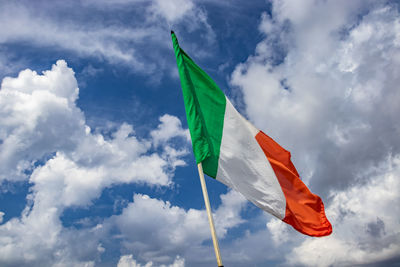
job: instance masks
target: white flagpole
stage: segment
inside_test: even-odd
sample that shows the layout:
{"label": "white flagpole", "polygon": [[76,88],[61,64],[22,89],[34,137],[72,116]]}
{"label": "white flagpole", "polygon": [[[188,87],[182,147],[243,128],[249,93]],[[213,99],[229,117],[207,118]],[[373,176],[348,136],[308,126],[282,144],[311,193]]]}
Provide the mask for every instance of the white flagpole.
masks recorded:
{"label": "white flagpole", "polygon": [[213,220],[210,205],[208,194],[205,181],[204,176],[202,165],[201,163],[198,163],[198,168],[201,185],[204,199],[208,217],[213,243],[216,257],[217,261],[218,267],[223,267],[217,238]]}

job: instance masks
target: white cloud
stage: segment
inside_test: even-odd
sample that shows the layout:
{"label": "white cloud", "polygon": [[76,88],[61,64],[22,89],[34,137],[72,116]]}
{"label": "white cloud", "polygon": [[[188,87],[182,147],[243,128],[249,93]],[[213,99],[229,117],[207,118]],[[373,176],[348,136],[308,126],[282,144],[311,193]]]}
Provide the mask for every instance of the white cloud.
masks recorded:
{"label": "white cloud", "polygon": [[[215,261],[214,255],[210,254],[202,258],[203,253],[207,247],[202,245],[204,241],[209,240],[211,237],[206,211],[193,209],[185,210],[177,206],[173,206],[168,202],[152,198],[146,195],[135,194],[132,202],[123,211],[121,215],[113,216],[106,224],[116,225],[121,233],[122,242],[127,250],[136,254],[138,259],[147,262],[152,261],[158,264],[171,262],[176,255],[180,255],[186,258],[190,258],[190,261],[197,260],[201,262]],[[219,238],[223,239],[229,230],[244,222],[239,213],[247,202],[244,198],[234,191],[230,191],[226,194],[221,196],[222,203],[215,212],[214,216],[217,233]],[[211,253],[213,248],[208,247]]]}
{"label": "white cloud", "polygon": [[190,135],[188,129],[187,130],[183,130],[181,124],[181,122],[177,117],[166,114],[159,118],[161,123],[156,130],[151,131],[151,136],[156,146],[163,144],[167,141],[173,137],[181,137],[186,138],[187,141],[190,141]]}
{"label": "white cloud", "polygon": [[161,0],[156,0],[152,2],[152,9],[155,13],[160,15],[164,17],[167,21],[168,23],[172,23],[181,19],[185,16],[192,12],[195,7],[195,6],[192,1],[180,0],[165,1]]}
{"label": "white cloud", "polygon": [[[43,5],[20,4],[13,2],[0,2],[0,24],[8,26],[0,28],[0,43],[7,47],[16,44],[27,44],[34,47],[45,47],[52,52],[62,51],[76,56],[80,58],[89,58],[107,62],[115,65],[127,67],[138,73],[149,74],[156,80],[162,75],[164,70],[169,70],[170,61],[166,61],[165,54],[167,50],[172,54],[169,32],[172,28],[178,29],[183,22],[189,31],[207,32],[207,38],[213,39],[213,32],[207,21],[207,14],[200,8],[190,1],[175,0],[171,1],[123,1],[91,1],[54,2]],[[12,66],[9,61],[14,60],[0,51],[0,58],[7,61],[0,63],[0,71],[7,72]],[[8,53],[15,53],[11,49]]]}
{"label": "white cloud", "polygon": [[227,234],[227,230],[240,224],[244,222],[240,215],[241,210],[244,208],[246,203],[248,203],[246,199],[239,193],[231,189],[228,193],[220,195],[221,200],[221,204],[218,208],[215,213],[215,225],[218,237],[223,237]]}
{"label": "white cloud", "polygon": [[13,181],[27,178],[26,171],[33,168],[32,163],[45,157],[61,148],[66,151],[74,149],[78,140],[84,136],[84,118],[81,112],[74,104],[79,92],[73,71],[67,67],[65,61],[58,61],[51,71],[47,71],[40,75],[28,69],[21,72],[17,78],[5,77],[2,83],[0,93],[0,113],[1,117],[0,124],[0,181],[7,179]]}
{"label": "white cloud", "polygon": [[[363,2],[353,1],[349,4],[326,1],[310,8],[303,8],[307,15],[291,18],[285,0],[274,4],[273,18],[264,14],[260,29],[266,33],[266,38],[257,46],[256,55],[249,58],[246,63],[238,65],[232,76],[231,83],[242,88],[248,116],[255,124],[292,151],[293,159],[306,182],[311,181],[315,187],[327,194],[328,188],[344,188],[358,179],[356,170],[362,169],[372,164],[378,164],[391,151],[396,154],[400,152],[400,148],[397,139],[400,127],[394,115],[400,112],[398,102],[400,97],[396,89],[399,82],[397,71],[399,64],[399,32],[395,30],[400,22],[397,10],[386,6],[376,6],[359,19],[356,12],[365,10],[367,5]],[[373,33],[367,36],[365,32],[366,27]],[[338,13],[338,16],[326,15],[328,13]]]}
{"label": "white cloud", "polygon": [[[176,122],[175,133],[170,133],[162,141],[168,149],[160,148],[159,154],[150,150],[155,144],[155,139],[141,140],[135,137],[132,125],[123,124],[107,138],[100,134],[93,133],[85,123],[85,116],[75,103],[79,93],[74,73],[63,60],[59,60],[51,69],[40,75],[30,70],[24,70],[15,78],[8,77],[3,80],[0,92],[1,157],[0,168],[1,179],[10,181],[27,180],[32,184],[27,199],[27,205],[19,218],[13,218],[0,226],[0,265],[39,266],[47,265],[74,266],[92,266],[104,251],[99,238],[104,231],[101,225],[81,230],[63,228],[60,217],[67,206],[89,206],[94,199],[98,198],[104,188],[117,184],[141,182],[148,185],[167,186],[171,184],[171,180],[175,167],[184,164],[182,157],[188,152],[174,150],[169,145],[169,139],[184,137],[184,147],[187,143],[186,130],[180,128],[181,124],[174,116],[163,116]],[[161,125],[157,129],[161,129],[165,126]]]}
{"label": "white cloud", "polygon": [[[169,165],[173,166],[186,151],[178,152],[170,149],[164,153],[162,157],[157,154],[147,154],[153,141],[156,145],[161,141],[167,146],[169,138],[182,137],[187,138],[179,120],[175,117],[168,115],[162,117],[174,122],[173,129],[164,136],[161,131],[168,128],[163,121],[155,132],[153,140],[139,140],[135,137],[132,126],[123,123],[117,131],[113,133],[111,139],[107,140],[100,134],[91,133],[90,128],[85,125],[85,119],[83,113],[74,105],[79,93],[73,71],[68,67],[64,61],[58,61],[51,71],[45,71],[42,76],[31,70],[22,71],[17,78],[4,78],[0,95],[1,108],[0,113],[3,118],[0,122],[1,128],[1,178],[13,181],[20,179],[26,179],[30,176],[25,171],[35,168],[31,165],[36,161],[56,153],[44,166],[35,169],[30,180],[38,184],[52,176],[67,177],[71,173],[76,173],[70,178],[65,178],[67,185],[72,186],[71,192],[78,192],[77,188],[93,187],[93,179],[100,187],[114,183],[123,182],[142,181],[155,184],[166,185],[170,182],[168,175],[164,171]],[[82,175],[86,176],[87,180],[83,181],[74,179]]]}
{"label": "white cloud", "polygon": [[308,239],[294,249],[286,258],[291,266],[299,263],[307,266],[347,266],[377,262],[399,256],[400,246],[400,224],[399,220],[400,208],[394,204],[400,201],[399,191],[400,185],[398,178],[400,174],[400,157],[390,158],[374,171],[374,175],[370,182],[362,186],[352,187],[347,190],[333,193],[333,198],[327,210],[327,214],[334,226],[333,234],[327,238],[315,239]]}
{"label": "white cloud", "polygon": [[304,1],[300,5],[293,1],[273,1],[272,17],[264,13],[259,29],[266,37],[257,45],[254,56],[249,57],[246,62],[238,65],[232,75],[231,83],[240,88],[243,93],[247,114],[252,121],[291,152],[293,160],[302,177],[312,190],[323,197],[329,218],[333,224],[333,233],[331,237],[316,239],[297,239],[277,221],[270,221],[267,225],[276,247],[288,246],[294,250],[286,255],[288,265],[323,266],[335,266],[365,264],[392,259],[399,256],[399,213],[393,205],[399,201],[398,169],[400,150],[398,139],[400,132],[400,124],[397,116],[400,112],[399,76],[400,62],[400,17],[396,5],[389,2],[359,1]]}
{"label": "white cloud", "polygon": [[[2,116],[2,149],[3,157],[12,159],[1,163],[3,179],[11,181],[26,179],[32,184],[27,200],[27,205],[19,218],[13,218],[0,225],[0,265],[39,266],[47,265],[62,266],[94,266],[108,247],[101,243],[110,241],[114,228],[122,234],[121,244],[124,249],[135,255],[149,267],[153,264],[169,266],[184,266],[185,259],[176,256],[181,255],[199,261],[214,261],[211,247],[202,245],[211,238],[205,210],[184,209],[161,200],[138,194],[134,194],[134,201],[127,206],[120,215],[114,216],[95,226],[78,229],[64,227],[60,218],[67,207],[87,207],[100,196],[103,189],[118,184],[139,182],[150,185],[169,186],[175,167],[186,163],[181,158],[188,153],[185,147],[189,141],[187,129],[182,129],[181,123],[175,116],[167,115],[160,117],[160,124],[150,134],[150,139],[138,139],[131,125],[122,124],[106,138],[102,134],[94,132],[85,124],[84,114],[75,104],[79,92],[73,72],[64,61],[58,61],[51,69],[40,75],[30,70],[23,71],[15,78],[4,78],[0,92],[0,102],[5,104],[0,111],[8,116]],[[229,230],[244,222],[239,213],[247,201],[237,193],[231,191],[221,197],[221,204],[215,212],[218,237],[223,238]],[[142,266],[128,255],[120,258],[120,264]],[[15,166],[26,166],[19,170],[18,177],[13,172]],[[173,147],[175,142],[181,143],[183,148],[178,150]],[[41,164],[34,165],[39,159]],[[45,133],[44,137],[37,132]],[[155,147],[158,152],[152,152]]]}
{"label": "white cloud", "polygon": [[5,213],[0,211],[0,225],[3,221],[3,218],[5,214]]}
{"label": "white cloud", "polygon": [[290,237],[290,234],[289,230],[288,225],[277,219],[273,218],[266,224],[266,226],[272,236],[273,241],[276,245],[280,245],[288,241]]}
{"label": "white cloud", "polygon": [[[133,260],[133,255],[132,254],[128,255],[122,255],[118,263],[117,267],[151,267],[153,266],[153,262],[151,261],[147,263],[144,265],[138,264],[134,258]],[[162,267],[184,267],[185,265],[185,260],[177,256],[175,260],[172,264],[168,265],[163,265],[165,264],[160,265],[156,265]]]}
{"label": "white cloud", "polygon": [[104,59],[114,64],[124,63],[128,64],[137,71],[145,72],[149,72],[153,71],[154,66],[145,64],[137,59],[136,52],[133,46],[127,47],[123,47],[129,42],[136,42],[144,39],[155,33],[154,29],[131,29],[110,25],[102,27],[87,25],[85,27],[69,22],[65,22],[54,20],[50,17],[36,12],[31,8],[24,6],[9,3],[4,5],[0,12],[0,23],[9,25],[0,29],[0,43],[6,44],[12,42],[29,42],[37,46],[45,46],[54,47],[76,53],[82,56],[89,56]]}
{"label": "white cloud", "polygon": [[121,257],[118,263],[117,267],[149,267],[153,266],[153,263],[151,262],[149,262],[144,265],[138,264],[134,258],[133,260],[133,255],[131,254],[129,255],[125,255],[121,256]]}
{"label": "white cloud", "polygon": [[188,129],[182,129],[181,121],[177,117],[166,114],[159,118],[161,123],[158,125],[157,129],[151,131],[150,135],[152,138],[154,146],[158,147],[162,146],[167,156],[170,165],[174,167],[187,165],[183,160],[179,160],[180,157],[187,154],[188,150],[180,148],[180,149],[174,148],[182,146],[171,144],[171,139],[180,138],[186,143],[190,143],[190,134]]}

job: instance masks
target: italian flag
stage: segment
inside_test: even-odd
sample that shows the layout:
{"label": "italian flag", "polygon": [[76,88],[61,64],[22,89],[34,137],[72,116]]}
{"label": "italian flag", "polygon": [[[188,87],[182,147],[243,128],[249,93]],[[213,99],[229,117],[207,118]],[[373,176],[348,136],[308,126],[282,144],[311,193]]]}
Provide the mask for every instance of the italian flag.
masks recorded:
{"label": "italian flag", "polygon": [[263,210],[268,212],[287,223],[300,232],[312,236],[326,236],[332,232],[332,227],[325,215],[324,206],[320,197],[312,193],[301,180],[297,171],[290,159],[290,152],[284,149],[270,137],[255,127],[240,114],[233,106],[229,100],[210,77],[202,70],[194,62],[180,47],[175,34],[171,32],[182,88],[186,113],[196,162],[202,164],[205,173],[237,191],[250,201]]}

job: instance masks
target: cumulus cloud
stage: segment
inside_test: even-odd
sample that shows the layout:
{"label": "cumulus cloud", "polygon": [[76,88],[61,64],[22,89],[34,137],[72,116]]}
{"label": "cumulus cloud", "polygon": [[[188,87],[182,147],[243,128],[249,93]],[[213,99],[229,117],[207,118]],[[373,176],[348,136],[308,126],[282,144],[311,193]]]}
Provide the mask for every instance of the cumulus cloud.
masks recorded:
{"label": "cumulus cloud", "polygon": [[[326,194],[331,187],[344,188],[360,179],[358,172],[370,165],[377,164],[391,152],[397,154],[400,148],[397,139],[399,124],[394,115],[399,112],[398,107],[399,94],[396,86],[400,80],[397,71],[399,52],[398,13],[396,9],[384,5],[373,8],[360,19],[356,11],[365,9],[365,2],[337,4],[329,1],[309,8],[301,8],[299,12],[292,15],[290,2],[278,1],[274,5],[273,17],[264,15],[259,29],[266,34],[266,39],[257,46],[255,56],[250,57],[247,62],[238,66],[232,76],[232,84],[241,87],[247,107],[247,114],[256,124],[293,151],[293,159],[300,170],[304,179],[312,182],[313,186]],[[275,49],[276,42],[286,48],[282,52]],[[327,15],[335,11],[339,16]],[[308,13],[301,16],[301,11]]]}
{"label": "cumulus cloud", "polygon": [[280,220],[273,218],[266,224],[266,226],[272,236],[272,241],[273,239],[274,244],[279,245],[289,241],[290,235],[289,229],[287,225],[282,223]]}
{"label": "cumulus cloud", "polygon": [[[152,146],[152,140],[138,140],[135,136],[131,125],[123,124],[113,133],[110,140],[105,139],[103,135],[91,133],[90,128],[85,123],[84,115],[75,104],[79,92],[74,74],[64,61],[58,61],[51,71],[45,71],[42,76],[31,70],[22,71],[17,78],[6,77],[3,81],[0,96],[1,107],[0,112],[3,118],[0,123],[1,127],[0,179],[14,181],[29,178],[32,170],[31,180],[37,184],[46,183],[54,176],[66,178],[65,183],[71,186],[66,193],[69,197],[79,193],[79,187],[85,192],[84,188],[96,190],[92,182],[96,180],[99,189],[113,183],[124,182],[141,181],[153,184],[168,185],[169,177],[165,170],[171,164],[176,166],[183,163],[178,159],[187,151],[178,152],[171,149],[165,152],[162,157],[156,153],[146,153]],[[167,114],[165,118],[175,121],[173,132],[166,133],[153,131],[156,145],[161,139],[165,144],[175,135],[184,136],[185,130],[181,130],[179,120]],[[45,165],[35,168],[35,163],[47,162]],[[157,128],[162,130],[168,127],[163,123]],[[74,178],[83,176],[88,177],[84,181]],[[46,162],[46,157],[52,158]]]}
{"label": "cumulus cloud", "polygon": [[177,117],[166,114],[159,118],[160,122],[157,129],[150,131],[150,136],[152,137],[153,143],[156,148],[161,146],[165,152],[164,153],[170,164],[173,168],[186,165],[185,161],[178,159],[188,153],[188,149],[182,148],[182,143],[177,143],[176,145],[172,145],[170,141],[172,139],[179,139],[183,140],[183,144],[186,144],[190,142],[190,135],[188,129],[182,129],[181,121]]}
{"label": "cumulus cloud", "polygon": [[70,151],[74,149],[79,139],[85,135],[84,120],[82,113],[74,104],[79,92],[73,71],[67,67],[65,61],[58,61],[57,65],[53,65],[52,70],[43,72],[43,75],[39,75],[34,71],[28,69],[21,72],[16,78],[6,77],[2,83],[0,93],[0,114],[2,118],[0,122],[0,163],[0,180],[17,180],[26,179],[28,171],[32,169],[34,160],[40,160],[61,148],[65,151]]}
{"label": "cumulus cloud", "polygon": [[[185,210],[166,201],[139,194],[134,195],[133,200],[120,214],[105,219],[96,225],[76,229],[63,226],[61,216],[67,207],[89,207],[100,195],[104,188],[119,184],[134,183],[169,187],[176,166],[185,165],[183,158],[188,152],[185,147],[189,142],[188,132],[177,118],[167,114],[160,117],[160,124],[149,133],[150,139],[138,139],[132,126],[124,123],[106,135],[93,131],[86,125],[84,114],[76,105],[79,93],[74,73],[61,59],[51,69],[40,74],[30,70],[24,70],[15,78],[8,77],[3,80],[0,96],[2,119],[2,132],[1,155],[5,160],[1,162],[2,181],[28,180],[31,186],[27,199],[27,204],[20,217],[13,218],[0,225],[0,265],[39,266],[47,265],[92,266],[99,262],[111,238],[116,240],[129,253],[120,259],[119,266],[141,266],[141,261],[146,266],[169,264],[164,266],[184,266],[185,257],[199,262],[214,261],[214,256],[207,251],[211,248],[202,244],[210,239],[210,235],[206,211],[193,209]],[[230,191],[221,197],[221,205],[215,210],[218,237],[224,238],[229,230],[243,223],[240,213],[247,201],[236,192]],[[128,254],[137,255],[140,262]],[[177,149],[175,142],[180,144]]]}
{"label": "cumulus cloud", "polygon": [[[180,255],[184,258],[188,257],[192,263],[195,259],[200,262],[210,261],[214,260],[214,255],[207,255],[202,258],[197,253],[203,254],[206,249],[202,244],[211,238],[206,211],[193,209],[186,210],[177,206],[170,205],[171,203],[152,198],[146,195],[135,194],[132,201],[123,211],[121,215],[114,216],[108,220],[105,224],[107,228],[111,225],[115,225],[121,234],[122,242],[125,248],[135,254],[137,258],[145,262],[153,261],[158,265],[164,263],[172,262],[176,254]],[[242,196],[232,190],[226,194],[221,196],[222,203],[217,209],[214,214],[217,233],[220,238],[224,238],[229,229],[233,228],[244,222],[239,213],[245,205],[246,201]]]}
{"label": "cumulus cloud", "polygon": [[400,20],[397,5],[391,2],[357,1],[304,1],[300,4],[292,1],[273,1],[272,14],[263,13],[259,29],[265,38],[257,45],[254,55],[249,57],[247,61],[237,66],[231,77],[231,84],[239,88],[243,94],[248,117],[280,143],[292,152],[292,158],[302,177],[312,190],[323,197],[327,208],[328,217],[333,223],[333,235],[327,238],[290,241],[287,230],[279,221],[270,221],[267,225],[276,246],[289,243],[295,249],[287,255],[289,265],[321,266],[365,264],[390,259],[399,256],[398,212],[393,210],[393,205],[399,201],[399,186],[394,177],[399,177],[398,168],[400,123],[396,116],[400,111],[399,77],[400,61]]}
{"label": "cumulus cloud", "polygon": [[156,146],[163,144],[167,141],[173,137],[182,137],[189,141],[190,139],[190,135],[188,130],[183,130],[181,125],[181,121],[177,118],[175,116],[171,116],[171,115],[166,114],[159,118],[161,123],[156,130],[151,131],[151,135],[154,142]]}
{"label": "cumulus cloud", "polygon": [[287,257],[288,263],[292,265],[300,263],[306,266],[347,266],[378,262],[399,256],[400,246],[400,224],[398,218],[400,207],[392,204],[400,202],[399,190],[400,186],[398,179],[400,175],[400,156],[389,158],[378,167],[373,170],[374,174],[370,182],[360,187],[354,187],[344,191],[332,192],[333,198],[327,210],[327,214],[335,226],[332,236],[321,239],[308,239],[295,248]]}
{"label": "cumulus cloud", "polygon": [[0,226],[0,245],[2,248],[0,252],[0,262],[2,266],[49,266],[54,265],[67,266],[93,266],[96,259],[101,252],[97,249],[100,244],[97,237],[98,229],[91,229],[87,231],[76,231],[63,228],[59,217],[62,211],[59,207],[46,203],[43,198],[39,200],[33,199],[33,207],[27,206],[19,218],[13,218]]}
{"label": "cumulus cloud", "polygon": [[[187,154],[186,150],[160,149],[159,153],[150,150],[159,139],[140,139],[136,137],[132,125],[122,124],[108,137],[92,132],[85,122],[84,113],[75,105],[79,92],[74,73],[63,60],[59,60],[52,68],[41,75],[31,70],[24,70],[15,78],[8,77],[3,80],[0,92],[1,137],[0,150],[0,176],[2,181],[11,181],[28,180],[32,184],[27,205],[19,218],[13,218],[0,226],[0,261],[1,265],[38,266],[57,264],[65,265],[88,266],[93,265],[97,258],[104,250],[97,234],[103,230],[101,226],[79,231],[63,227],[60,218],[66,207],[89,206],[94,199],[98,198],[103,189],[116,184],[131,183],[142,183],[150,185],[167,186],[171,184],[171,180],[175,167],[184,164],[182,157]],[[161,132],[157,135],[168,148],[169,139],[184,137],[183,147],[188,142],[183,128],[174,116],[166,115],[164,117],[176,122],[174,132],[169,132],[165,137]],[[83,241],[76,248],[72,247],[74,238]],[[165,129],[162,121],[157,129]]]}
{"label": "cumulus cloud", "polygon": [[[117,267],[151,267],[153,266],[153,262],[151,261],[143,265],[137,263],[135,259],[133,259],[133,255],[131,254],[129,255],[125,255],[121,257],[118,263]],[[185,266],[185,262],[184,259],[183,259],[178,256],[177,256],[175,260],[172,264],[168,265],[164,265],[164,264],[158,266],[163,267],[183,267]]]}

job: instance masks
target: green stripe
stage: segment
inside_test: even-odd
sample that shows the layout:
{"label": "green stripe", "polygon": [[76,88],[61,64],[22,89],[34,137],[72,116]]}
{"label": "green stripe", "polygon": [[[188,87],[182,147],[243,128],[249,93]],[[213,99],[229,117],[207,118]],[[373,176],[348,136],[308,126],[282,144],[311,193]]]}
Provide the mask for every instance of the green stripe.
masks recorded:
{"label": "green stripe", "polygon": [[173,45],[176,57],[181,83],[187,119],[191,136],[194,155],[197,163],[202,162],[204,172],[208,175],[214,178],[216,177],[218,168],[218,161],[223,130],[224,117],[225,113],[226,99],[224,94],[211,78],[201,69],[193,61],[179,46],[178,40],[173,32],[171,32]]}

